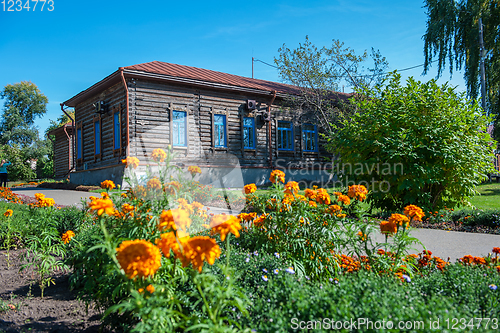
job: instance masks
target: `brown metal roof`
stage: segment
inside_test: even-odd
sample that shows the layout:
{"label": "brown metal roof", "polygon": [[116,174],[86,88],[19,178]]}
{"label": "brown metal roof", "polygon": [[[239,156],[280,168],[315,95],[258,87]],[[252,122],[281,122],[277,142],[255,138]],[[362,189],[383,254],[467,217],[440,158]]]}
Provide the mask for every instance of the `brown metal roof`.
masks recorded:
{"label": "brown metal roof", "polygon": [[[125,77],[145,77],[159,80],[174,81],[182,84],[197,85],[207,85],[213,88],[227,90],[244,90],[259,93],[272,94],[275,90],[278,95],[293,94],[298,95],[302,92],[298,87],[281,83],[251,78],[188,66],[180,65],[157,61],[129,66],[121,68],[104,79],[76,95],[63,104],[74,107],[85,99],[119,82],[120,80],[120,71],[123,70]],[[335,93],[338,98],[345,99],[349,98],[350,94],[340,93]]]}

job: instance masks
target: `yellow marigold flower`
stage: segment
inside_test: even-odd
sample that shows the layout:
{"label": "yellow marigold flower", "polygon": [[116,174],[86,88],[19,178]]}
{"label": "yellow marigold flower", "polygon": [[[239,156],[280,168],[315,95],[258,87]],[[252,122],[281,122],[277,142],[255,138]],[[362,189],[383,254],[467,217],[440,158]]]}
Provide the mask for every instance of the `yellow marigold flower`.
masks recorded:
{"label": "yellow marigold flower", "polygon": [[390,218],[389,217],[389,222],[393,223],[397,225],[401,226],[405,223],[408,223],[409,221],[408,217],[404,215],[400,214],[392,214]]}
{"label": "yellow marigold flower", "polygon": [[302,195],[299,194],[295,196],[296,199],[302,201],[302,202],[306,202],[308,201],[306,197]]}
{"label": "yellow marigold flower", "polygon": [[397,225],[394,223],[387,221],[381,221],[380,226],[381,233],[391,235],[396,233],[397,231]]}
{"label": "yellow marigold flower", "polygon": [[321,188],[317,190],[316,199],[317,202],[321,204],[325,204],[328,205],[331,203],[331,199],[330,196],[325,189]]}
{"label": "yellow marigold flower", "polygon": [[410,218],[416,221],[421,221],[425,214],[421,208],[415,205],[409,205],[404,208],[404,214]]}
{"label": "yellow marigold flower", "polygon": [[7,209],[4,214],[4,216],[9,217],[13,215],[13,210],[9,209]]}
{"label": "yellow marigold flower", "polygon": [[107,199],[96,198],[96,199],[91,201],[88,205],[89,208],[93,211],[97,211],[97,213],[100,217],[104,212],[108,215],[114,215],[115,210],[113,205],[113,201],[111,199]]}
{"label": "yellow marigold flower", "polygon": [[185,231],[188,229],[191,224],[191,220],[189,216],[189,212],[183,209],[178,208],[171,210],[165,211],[165,210],[161,213],[159,221],[158,228],[161,231],[172,229],[174,230],[181,229]]}
{"label": "yellow marigold flower", "polygon": [[116,187],[113,181],[109,180],[104,180],[106,181],[101,182],[101,188],[110,190],[115,188]]}
{"label": "yellow marigold flower", "polygon": [[248,184],[244,186],[244,194],[250,194],[255,193],[257,189],[256,185],[252,183],[253,184]]}
{"label": "yellow marigold flower", "polygon": [[101,197],[104,199],[108,199],[110,198],[108,193],[106,192],[101,192]]}
{"label": "yellow marigold flower", "polygon": [[131,166],[135,169],[139,166],[139,159],[138,159],[135,157],[127,157],[127,158],[122,160],[122,163],[126,164],[126,167]]}
{"label": "yellow marigold flower", "polygon": [[359,201],[363,201],[365,199],[368,192],[365,186],[361,185],[353,185],[348,187],[348,196],[351,198],[355,198],[359,200]]}
{"label": "yellow marigold flower", "polygon": [[34,195],[37,200],[40,201],[44,199],[45,197],[45,195],[41,193],[37,193]]}
{"label": "yellow marigold flower", "polygon": [[278,181],[282,183],[286,182],[285,181],[285,175],[283,171],[279,170],[273,170],[271,173],[270,177],[270,181],[273,183],[275,183]]}
{"label": "yellow marigold flower", "polygon": [[193,176],[198,173],[200,174],[202,173],[200,167],[196,166],[189,166],[188,168],[188,172],[190,172],[192,176]]}
{"label": "yellow marigold flower", "polygon": [[54,206],[55,202],[53,198],[44,198],[39,202],[39,206],[42,207],[50,207]]}
{"label": "yellow marigold flower", "polygon": [[159,190],[161,190],[162,186],[162,185],[159,179],[157,178],[151,178],[147,183],[147,188],[154,191]]}
{"label": "yellow marigold flower", "polygon": [[305,194],[304,192],[305,197],[310,199],[312,200],[316,200],[317,191],[312,189],[308,189],[310,188],[304,190]]}
{"label": "yellow marigold flower", "polygon": [[350,205],[350,201],[351,202],[349,197],[345,195],[342,194],[338,196],[337,200],[338,202],[342,202],[345,206]]}
{"label": "yellow marigold flower", "polygon": [[346,216],[346,214],[337,214],[336,216],[339,218],[345,218]]}
{"label": "yellow marigold flower", "polygon": [[65,244],[69,243],[69,242],[75,235],[75,233],[73,231],[69,230],[65,232],[62,236],[62,240],[64,243]]}
{"label": "yellow marigold flower", "polygon": [[198,236],[189,239],[183,249],[183,255],[184,259],[180,259],[182,260],[184,268],[190,262],[194,268],[201,272],[203,265],[204,261],[207,261],[210,265],[214,264],[216,258],[219,258],[221,253],[220,249],[215,240],[209,237],[205,236]]}
{"label": "yellow marigold flower", "polygon": [[285,186],[285,190],[284,192],[291,195],[295,195],[298,194],[299,190],[299,186],[297,182],[295,181],[289,181]]}
{"label": "yellow marigold flower", "polygon": [[136,276],[143,277],[147,277],[151,275],[154,275],[161,265],[161,256],[160,249],[155,246],[151,243],[145,240],[135,240],[123,241],[117,249],[117,259],[121,267],[129,278],[135,278]]}
{"label": "yellow marigold flower", "polygon": [[163,162],[167,156],[167,155],[164,150],[163,150],[159,148],[158,149],[154,149],[152,153],[152,157],[155,162]]}
{"label": "yellow marigold flower", "polygon": [[210,226],[211,230],[211,234],[220,234],[221,240],[224,241],[228,233],[233,233],[237,238],[240,236],[238,231],[242,229],[239,219],[236,217],[231,215],[219,214],[221,215],[216,215],[211,219]]}

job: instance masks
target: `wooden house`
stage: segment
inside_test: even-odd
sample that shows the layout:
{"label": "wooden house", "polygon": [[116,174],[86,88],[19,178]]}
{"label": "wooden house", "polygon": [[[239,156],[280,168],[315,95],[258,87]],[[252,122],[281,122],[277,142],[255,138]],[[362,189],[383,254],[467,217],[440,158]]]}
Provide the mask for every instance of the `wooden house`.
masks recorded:
{"label": "wooden house", "polygon": [[73,144],[74,146],[73,129],[71,123],[64,125],[49,132],[48,134],[55,137],[53,142],[54,158],[54,177],[57,179],[67,178],[72,170],[73,166]]}
{"label": "wooden house", "polygon": [[[73,107],[75,111],[74,148],[74,170],[71,174],[71,182],[83,184],[96,184],[106,179],[120,183],[125,167],[120,161],[129,155],[140,159],[140,172],[144,171],[147,165],[154,164],[150,159],[153,149],[171,146],[176,153],[175,164],[182,166],[196,165],[202,168],[201,182],[210,183],[215,179],[223,179],[224,186],[239,187],[244,183],[267,183],[270,171],[277,168],[286,172],[289,180],[325,181],[329,176],[325,159],[329,155],[323,147],[319,128],[308,116],[308,112],[285,107],[286,96],[301,94],[297,87],[279,83],[249,78],[203,69],[155,61],[147,63],[120,68],[109,76],[64,102],[61,106]],[[347,99],[348,94],[338,93],[339,98]]]}

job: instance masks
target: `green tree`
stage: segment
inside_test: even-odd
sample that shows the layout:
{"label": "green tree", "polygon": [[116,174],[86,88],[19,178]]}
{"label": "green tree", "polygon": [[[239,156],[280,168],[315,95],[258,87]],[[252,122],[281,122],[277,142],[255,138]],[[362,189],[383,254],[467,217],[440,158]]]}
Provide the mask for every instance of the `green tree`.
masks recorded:
{"label": "green tree", "polygon": [[16,144],[23,148],[32,144],[38,137],[38,131],[34,125],[36,118],[44,115],[47,110],[46,106],[48,102],[47,97],[41,93],[36,85],[31,82],[22,81],[24,82],[6,85],[0,93],[0,98],[5,99],[2,117],[0,124],[0,143],[4,145],[7,144]]}
{"label": "green tree", "polygon": [[424,6],[427,10],[427,29],[424,38],[424,50],[425,58],[424,75],[428,70],[437,56],[438,77],[449,64],[450,75],[456,70],[463,69],[468,95],[475,100],[480,94],[480,63],[481,59],[479,37],[479,18],[482,18],[485,61],[486,83],[486,111],[496,115],[495,137],[498,141],[500,134],[500,38],[498,38],[500,29],[500,6],[498,0],[424,0]]}
{"label": "green tree", "polygon": [[352,110],[344,102],[331,93],[340,91],[341,85],[359,89],[370,87],[384,79],[388,64],[385,58],[377,51],[372,48],[370,56],[373,62],[372,68],[365,68],[369,56],[366,50],[358,56],[353,49],[345,46],[338,40],[333,40],[331,47],[319,48],[312,44],[306,35],[306,40],[295,49],[291,50],[285,44],[278,50],[279,56],[274,60],[278,68],[282,81],[300,88],[300,96],[289,96],[291,104],[297,106],[302,110],[313,110],[319,125],[326,130],[331,130],[331,123],[338,123],[338,119],[348,116]]}
{"label": "green tree", "polygon": [[399,210],[406,205],[415,204],[427,209],[434,210],[445,206],[452,207],[460,203],[464,203],[475,194],[475,186],[483,180],[492,167],[492,140],[485,130],[490,120],[482,113],[478,104],[465,99],[464,94],[457,93],[449,85],[438,86],[434,80],[424,83],[409,78],[405,86],[400,85],[400,75],[394,73],[384,84],[378,85],[369,94],[379,96],[376,98],[353,101],[359,110],[349,121],[345,121],[329,138],[328,149],[339,156],[338,167],[333,168],[337,176],[348,184],[362,184],[368,187],[372,192],[369,198],[374,207],[392,210]]}

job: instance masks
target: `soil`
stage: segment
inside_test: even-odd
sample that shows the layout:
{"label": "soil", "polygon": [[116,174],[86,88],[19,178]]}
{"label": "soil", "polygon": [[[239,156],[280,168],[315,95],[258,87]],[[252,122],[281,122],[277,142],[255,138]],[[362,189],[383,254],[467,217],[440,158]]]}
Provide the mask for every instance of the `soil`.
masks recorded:
{"label": "soil", "polygon": [[101,314],[91,306],[87,309],[86,305],[75,297],[74,293],[69,290],[69,272],[60,272],[53,275],[55,285],[45,288],[43,298],[41,298],[41,291],[37,283],[33,281],[33,270],[18,271],[22,265],[21,258],[23,250],[10,250],[10,267],[8,267],[6,251],[0,251],[0,332],[100,332],[100,323]]}

